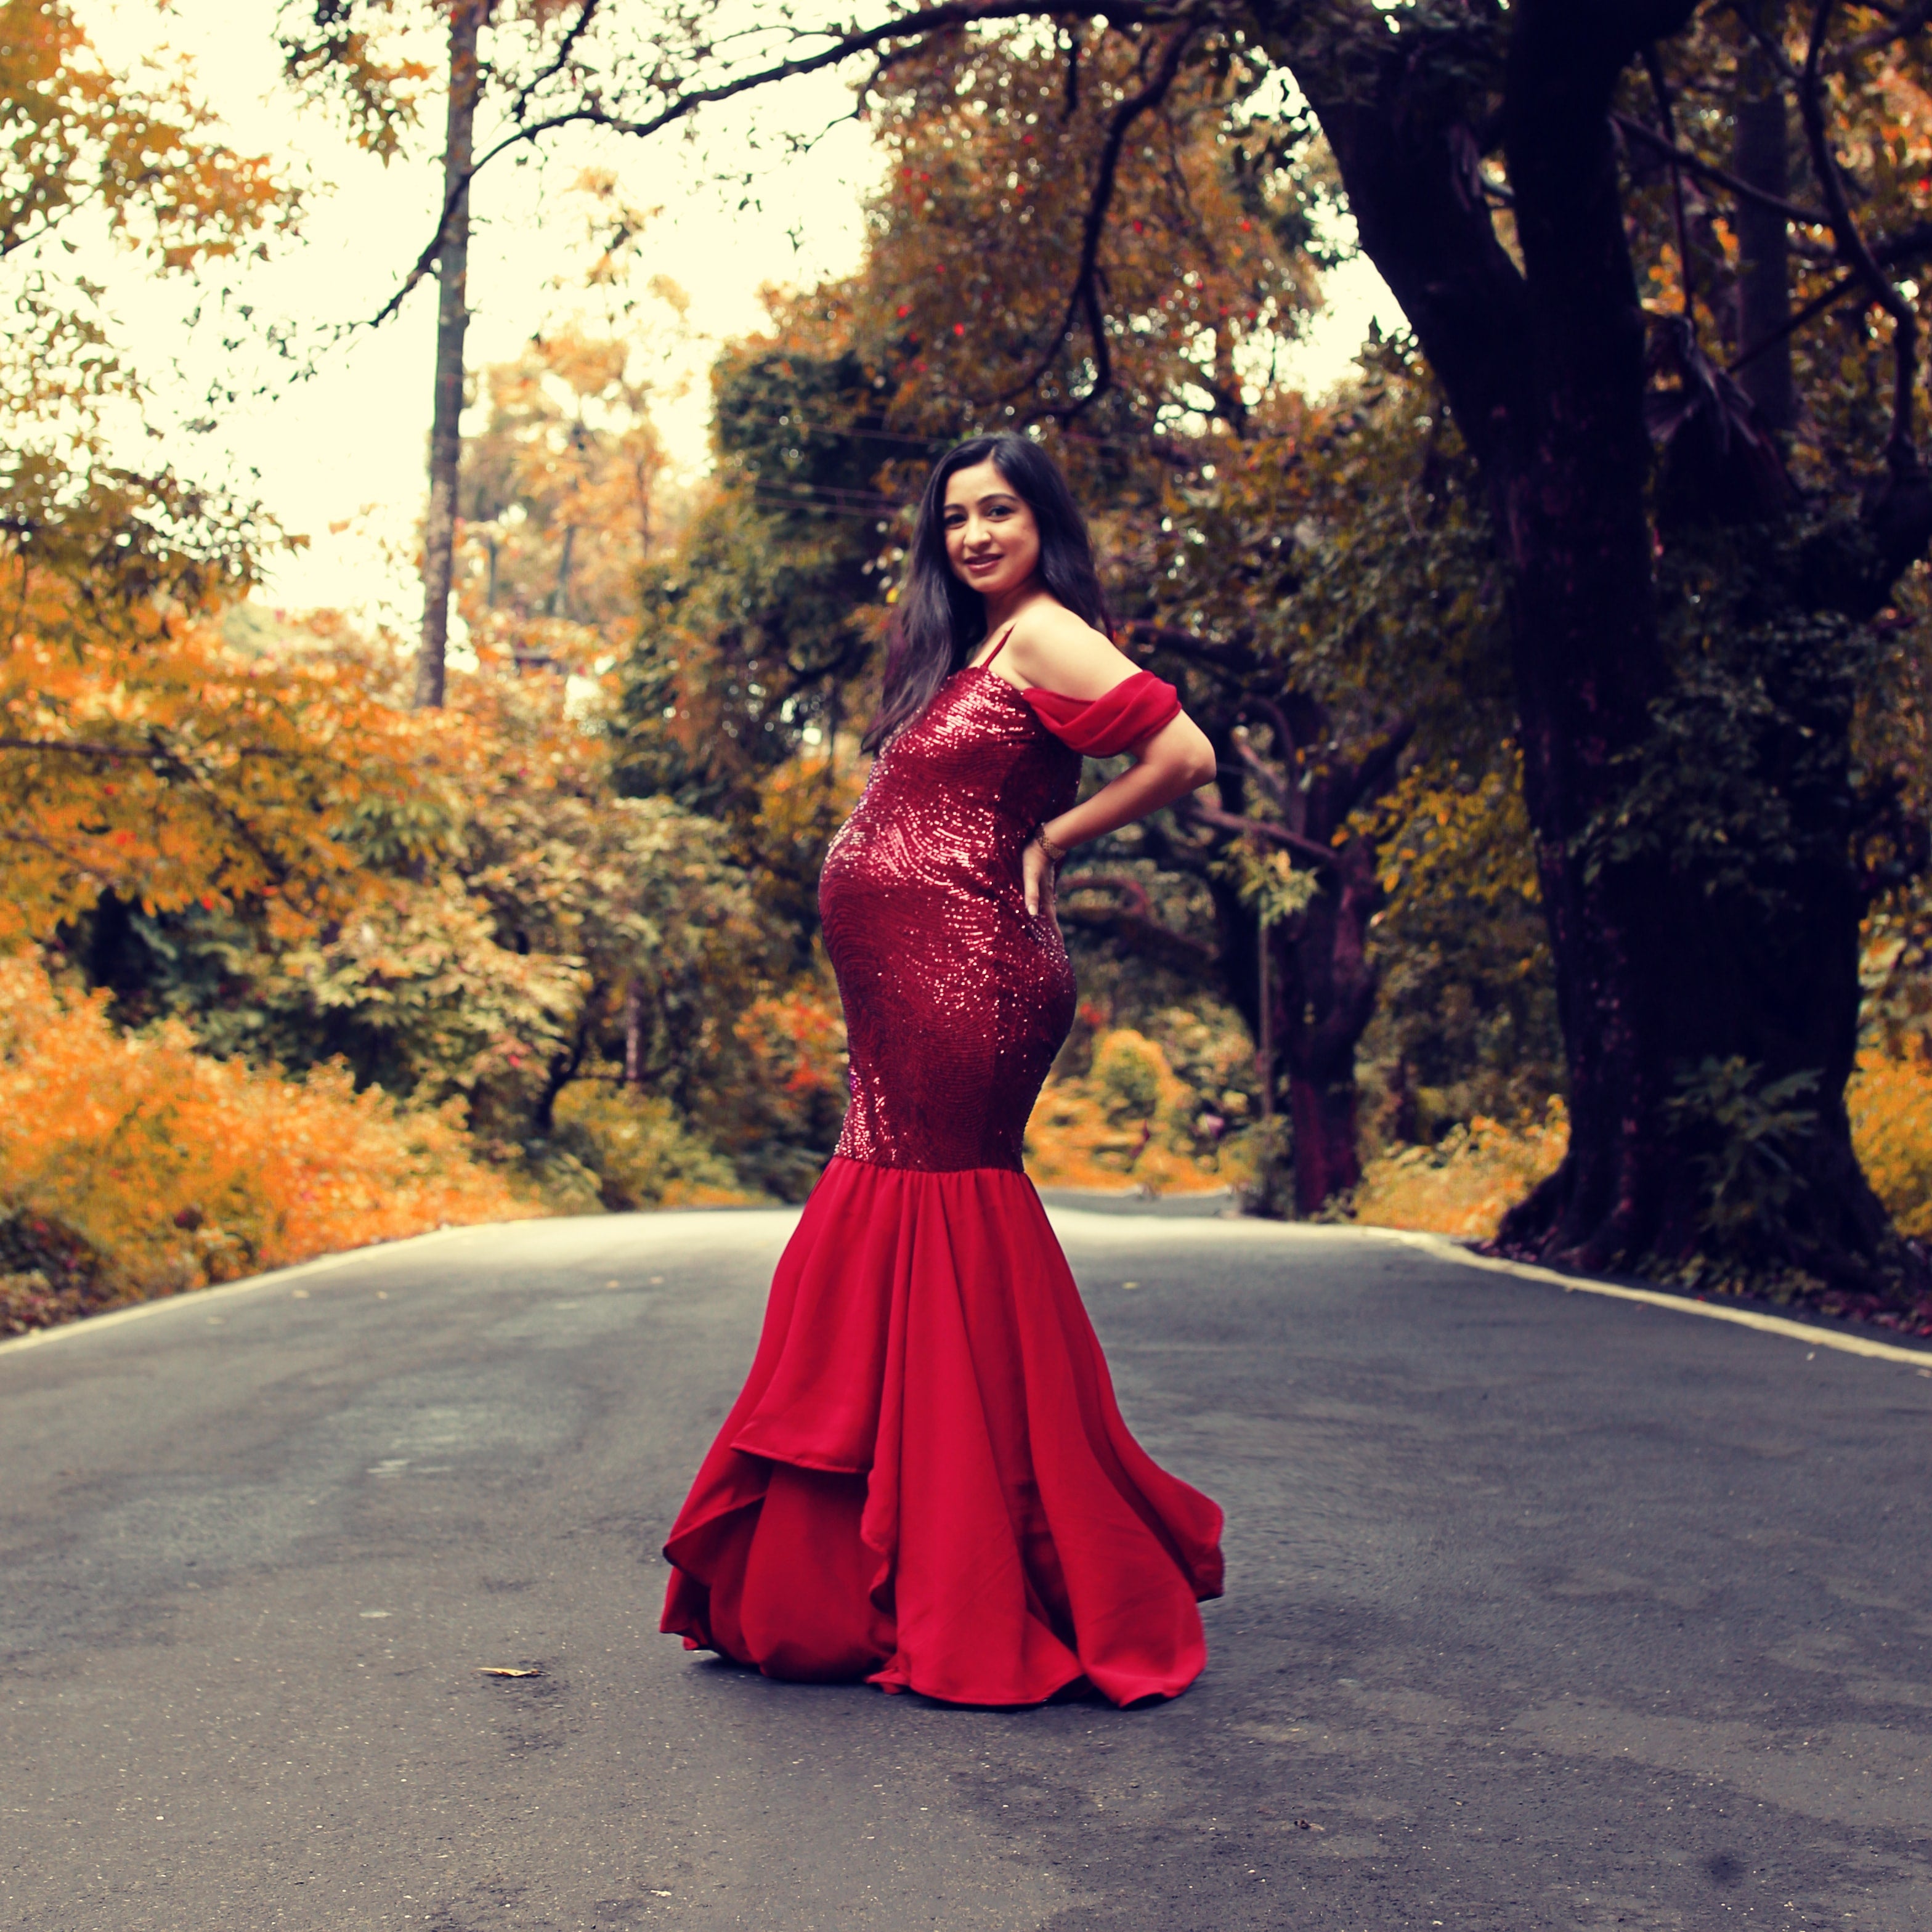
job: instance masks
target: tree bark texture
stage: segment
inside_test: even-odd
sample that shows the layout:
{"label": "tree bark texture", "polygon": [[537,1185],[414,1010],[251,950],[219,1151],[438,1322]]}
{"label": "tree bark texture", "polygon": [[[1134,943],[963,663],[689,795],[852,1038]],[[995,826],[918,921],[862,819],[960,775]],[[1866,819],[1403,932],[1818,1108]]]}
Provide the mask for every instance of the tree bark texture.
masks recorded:
{"label": "tree bark texture", "polygon": [[488,10],[488,0],[455,0],[450,13],[446,131],[443,158],[445,226],[437,255],[438,313],[423,574],[424,604],[416,680],[416,702],[419,707],[438,707],[444,702],[449,610],[452,586],[460,450],[460,418],[464,399],[464,344],[467,327],[466,271],[470,213],[468,178],[473,158],[474,123],[482,79],[478,49],[480,30]]}
{"label": "tree bark texture", "polygon": [[1333,1197],[1351,1192],[1362,1178],[1358,1147],[1357,1047],[1375,1010],[1378,979],[1366,954],[1368,922],[1382,901],[1374,851],[1368,840],[1358,837],[1338,850],[1336,866],[1322,891],[1299,917],[1269,928],[1278,964],[1270,977],[1275,994],[1273,1034],[1287,1069],[1297,1213],[1312,1215]]}
{"label": "tree bark texture", "polygon": [[1224,808],[1187,808],[1196,820],[1265,845],[1268,828],[1238,815],[1245,785],[1263,780],[1287,821],[1283,827],[1304,870],[1312,860],[1318,888],[1302,910],[1262,926],[1258,905],[1225,880],[1209,880],[1221,929],[1223,978],[1255,1040],[1265,1118],[1286,1077],[1297,1213],[1311,1215],[1360,1183],[1355,1052],[1376,1007],[1378,980],[1366,943],[1370,922],[1383,900],[1373,841],[1360,834],[1339,838],[1352,814],[1387,791],[1413,732],[1406,722],[1352,760],[1330,741],[1330,722],[1322,707],[1307,698],[1286,694],[1262,707],[1274,722],[1280,775],[1273,775],[1252,751],[1219,745]]}
{"label": "tree bark texture", "polygon": [[[1791,1074],[1815,1076],[1815,1118],[1792,1159],[1802,1172],[1804,1266],[1870,1260],[1885,1238],[1885,1220],[1853,1158],[1842,1096],[1856,1041],[1859,896],[1852,853],[1848,761],[1780,795],[1805,820],[1811,858],[1779,885],[1802,916],[1767,916],[1748,890],[1712,890],[1664,840],[1606,856],[1600,833],[1615,823],[1679,677],[1661,622],[1648,487],[1653,460],[1646,416],[1645,322],[1628,250],[1610,110],[1620,74],[1648,45],[1682,28],[1691,0],[1576,7],[1555,0],[1521,0],[1486,30],[1502,38],[1502,141],[1522,267],[1500,245],[1475,169],[1478,143],[1437,63],[1369,40],[1352,55],[1296,63],[1336,154],[1364,246],[1402,304],[1480,464],[1509,585],[1508,611],[1526,789],[1555,963],[1570,1088],[1571,1148],[1562,1169],[1508,1218],[1502,1240],[1512,1250],[1592,1269],[1688,1258],[1706,1241],[1712,1128],[1684,1110],[1684,1081],[1712,1060],[1742,1060],[1767,1084]],[[1849,754],[1850,704],[1821,685],[1793,700]],[[1769,309],[1776,254],[1768,234],[1757,240],[1760,314]],[[1752,138],[1771,140],[1769,110]]]}
{"label": "tree bark texture", "polygon": [[[1738,377],[1766,427],[1779,436],[1788,436],[1797,422],[1797,403],[1790,334],[1790,257],[1788,224],[1782,212],[1740,197],[1734,216],[1739,251],[1738,354],[1744,358]],[[1783,83],[1766,56],[1754,44],[1747,46],[1740,58],[1741,93],[1735,116],[1733,170],[1740,178],[1773,196],[1790,197],[1791,125]],[[1767,32],[1776,32],[1781,8],[1767,5],[1762,21]]]}

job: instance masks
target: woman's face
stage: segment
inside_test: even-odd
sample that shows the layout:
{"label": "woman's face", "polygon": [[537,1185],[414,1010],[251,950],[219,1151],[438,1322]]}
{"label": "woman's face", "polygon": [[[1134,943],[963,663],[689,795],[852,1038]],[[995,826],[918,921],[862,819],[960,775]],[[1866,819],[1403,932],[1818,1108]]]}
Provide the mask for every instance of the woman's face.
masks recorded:
{"label": "woman's face", "polygon": [[990,459],[956,472],[947,479],[944,508],[944,533],[950,564],[956,577],[988,598],[998,600],[1024,584],[1037,569],[1040,548],[1038,528],[1032,511]]}

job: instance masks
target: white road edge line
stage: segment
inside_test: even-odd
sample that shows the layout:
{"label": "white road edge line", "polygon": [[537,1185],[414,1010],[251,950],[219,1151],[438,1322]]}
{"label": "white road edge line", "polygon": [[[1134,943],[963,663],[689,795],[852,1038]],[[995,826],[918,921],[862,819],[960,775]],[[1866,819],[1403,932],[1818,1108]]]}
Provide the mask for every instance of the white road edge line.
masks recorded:
{"label": "white road edge line", "polygon": [[392,1251],[520,1223],[494,1222],[448,1226],[395,1240],[374,1242],[221,1286],[182,1292],[0,1340],[0,1354],[44,1346],[78,1335],[97,1334],[130,1322],[186,1307],[196,1307],[333,1270]]}
{"label": "white road edge line", "polygon": [[1474,1253],[1442,1236],[1412,1231],[1386,1229],[1377,1231],[1403,1244],[1424,1250],[1438,1258],[1474,1268],[1558,1286],[1568,1292],[1589,1294],[1659,1307],[1678,1313],[1703,1317],[1804,1342],[1810,1346],[1870,1358],[1911,1364],[1932,1374],[1932,1349],[1907,1348],[1748,1310],[1730,1308],[1661,1291],[1636,1288],[1563,1274],[1544,1268]]}
{"label": "white road edge line", "polygon": [[[1912,1365],[1932,1375],[1932,1349],[1910,1348],[1745,1310],[1728,1308],[1659,1290],[1634,1288],[1475,1253],[1442,1236],[1421,1232],[1382,1228],[1334,1227],[1319,1232],[1382,1238],[1422,1250],[1442,1261],[1559,1286],[1567,1292],[1595,1294],[1729,1323],[1850,1354]],[[185,1306],[197,1306],[339,1268],[374,1254],[517,1224],[486,1222],[445,1228],[398,1241],[371,1244],[218,1287],[189,1291],[0,1341],[0,1354],[43,1346],[68,1337],[98,1332],[137,1319]],[[1304,1233],[1317,1232],[1317,1227],[1290,1223]]]}

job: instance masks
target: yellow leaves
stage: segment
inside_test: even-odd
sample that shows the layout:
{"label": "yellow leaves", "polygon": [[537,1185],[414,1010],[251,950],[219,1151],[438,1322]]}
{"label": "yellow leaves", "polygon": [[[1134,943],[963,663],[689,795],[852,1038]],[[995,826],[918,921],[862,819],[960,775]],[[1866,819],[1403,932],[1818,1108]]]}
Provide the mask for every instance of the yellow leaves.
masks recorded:
{"label": "yellow leaves", "polygon": [[325,1066],[298,1080],[196,1053],[185,1030],[171,1024],[134,1036],[120,1034],[105,1016],[106,994],[81,997],[55,986],[35,958],[0,961],[0,1200],[72,1229],[106,1258],[113,1288],[128,1299],[179,1292],[346,1248],[460,1222],[514,1219],[537,1210],[501,1178],[472,1159],[458,1110],[410,1112],[373,1089],[358,1095],[346,1070]]}
{"label": "yellow leaves", "polygon": [[[1544,1120],[1508,1126],[1478,1116],[1433,1146],[1399,1148],[1369,1162],[1353,1201],[1354,1219],[1364,1225],[1416,1228],[1466,1238],[1491,1237],[1506,1211],[1557,1167],[1568,1148],[1568,1118],[1561,1100],[1551,1099]],[[1916,1054],[1898,1058],[1868,1051],[1846,1092],[1855,1148],[1864,1172],[1901,1234],[1922,1238],[1932,1233],[1932,1063]]]}
{"label": "yellow leaves", "polygon": [[1518,762],[1512,754],[1504,769],[1492,769],[1472,779],[1451,765],[1418,764],[1364,820],[1363,829],[1373,832],[1382,850],[1380,884],[1393,902],[1450,892],[1484,904],[1509,896],[1532,898],[1537,894],[1533,844],[1521,796]]}
{"label": "yellow leaves", "polygon": [[590,1144],[604,1206],[621,1211],[667,1207],[741,1204],[754,1198],[742,1187],[729,1162],[696,1138],[663,1098],[612,1082],[585,1081],[571,1086],[559,1101],[556,1115],[566,1130]]}
{"label": "yellow leaves", "polygon": [[1221,866],[1234,880],[1241,902],[1255,906],[1262,926],[1270,926],[1298,916],[1319,893],[1322,882],[1314,870],[1297,870],[1288,853],[1278,850],[1258,850],[1252,840],[1237,841]]}
{"label": "yellow leaves", "polygon": [[1361,1225],[1412,1228],[1468,1239],[1493,1235],[1508,1210],[1558,1166],[1568,1147],[1569,1123],[1562,1100],[1552,1097],[1540,1122],[1528,1119],[1510,1126],[1480,1116],[1454,1128],[1433,1146],[1400,1147],[1369,1162],[1352,1199],[1353,1218]]}
{"label": "yellow leaves", "polygon": [[1894,1057],[1875,1051],[1860,1054],[1856,1072],[1846,1092],[1854,1145],[1866,1175],[1902,1234],[1922,1238],[1932,1235],[1932,1064],[1920,1053]]}
{"label": "yellow leaves", "polygon": [[1157,1193],[1210,1192],[1248,1176],[1246,1166],[1231,1152],[1204,1154],[1196,1152],[1192,1121],[1203,1098],[1174,1072],[1160,1046],[1134,1029],[1114,1028],[1098,1034],[1089,1072],[1083,1077],[1052,1081],[1042,1091],[1028,1124],[1024,1142],[1026,1170],[1036,1184],[1117,1190],[1138,1185]]}

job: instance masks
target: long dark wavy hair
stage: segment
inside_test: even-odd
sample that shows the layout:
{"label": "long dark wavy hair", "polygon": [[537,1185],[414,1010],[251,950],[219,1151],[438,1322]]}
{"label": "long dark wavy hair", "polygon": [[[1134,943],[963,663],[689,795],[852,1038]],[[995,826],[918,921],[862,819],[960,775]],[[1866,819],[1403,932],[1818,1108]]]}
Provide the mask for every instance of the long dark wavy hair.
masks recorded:
{"label": "long dark wavy hair", "polygon": [[946,680],[964,665],[986,635],[984,598],[953,573],[946,554],[944,519],[947,483],[954,473],[990,459],[1008,484],[1033,512],[1041,543],[1037,574],[1045,586],[1063,605],[1098,630],[1109,629],[1107,610],[1084,518],[1057,464],[1032,442],[1010,431],[970,438],[949,451],[935,466],[922,494],[905,582],[897,603],[878,710],[862,741],[864,749],[874,750],[922,713]]}

